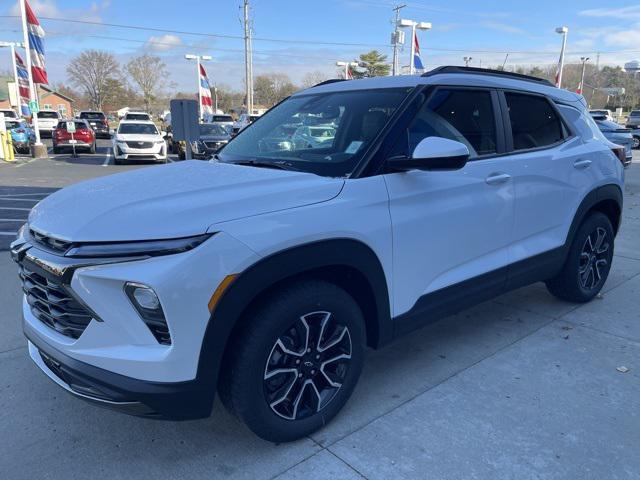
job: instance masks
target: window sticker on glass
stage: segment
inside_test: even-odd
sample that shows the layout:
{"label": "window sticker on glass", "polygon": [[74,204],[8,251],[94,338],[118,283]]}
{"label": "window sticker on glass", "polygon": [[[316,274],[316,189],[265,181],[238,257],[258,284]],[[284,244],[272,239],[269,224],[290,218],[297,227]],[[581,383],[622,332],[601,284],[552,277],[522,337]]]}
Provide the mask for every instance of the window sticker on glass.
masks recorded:
{"label": "window sticker on glass", "polygon": [[364,142],[360,141],[352,141],[347,148],[345,152],[345,153],[350,154],[356,154]]}

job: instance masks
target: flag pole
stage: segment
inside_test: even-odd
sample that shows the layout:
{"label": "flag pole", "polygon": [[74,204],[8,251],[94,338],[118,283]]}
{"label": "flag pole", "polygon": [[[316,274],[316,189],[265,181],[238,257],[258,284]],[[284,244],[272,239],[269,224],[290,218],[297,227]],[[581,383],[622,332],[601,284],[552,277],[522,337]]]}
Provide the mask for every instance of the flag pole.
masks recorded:
{"label": "flag pole", "polygon": [[[31,52],[27,22],[25,0],[19,0],[20,6],[23,32],[26,54],[26,66],[29,80],[30,100],[37,103],[38,99],[37,90],[36,92],[33,80],[32,67]],[[37,114],[32,111],[32,121],[36,140],[35,145],[40,146],[42,145],[40,137]]]}

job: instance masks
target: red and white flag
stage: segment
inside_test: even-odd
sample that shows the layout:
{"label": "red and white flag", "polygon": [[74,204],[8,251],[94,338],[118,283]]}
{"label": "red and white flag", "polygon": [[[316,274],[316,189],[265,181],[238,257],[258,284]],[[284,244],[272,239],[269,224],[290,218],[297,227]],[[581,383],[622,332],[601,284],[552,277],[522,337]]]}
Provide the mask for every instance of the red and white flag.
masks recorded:
{"label": "red and white flag", "polygon": [[29,48],[31,60],[31,66],[33,82],[37,84],[48,84],[48,79],[45,64],[45,58],[44,41],[45,33],[27,0],[24,0],[28,37]]}
{"label": "red and white flag", "polygon": [[212,101],[210,84],[205,70],[203,65],[200,63],[200,80],[199,84],[200,92],[201,103],[200,107],[201,111],[201,116],[209,115],[213,115],[213,103]]}
{"label": "red and white flag", "polygon": [[28,71],[23,60],[17,52],[15,52],[15,58],[16,74],[18,81],[18,88],[20,109],[23,116],[29,116],[31,113],[29,107],[30,94],[29,87]]}

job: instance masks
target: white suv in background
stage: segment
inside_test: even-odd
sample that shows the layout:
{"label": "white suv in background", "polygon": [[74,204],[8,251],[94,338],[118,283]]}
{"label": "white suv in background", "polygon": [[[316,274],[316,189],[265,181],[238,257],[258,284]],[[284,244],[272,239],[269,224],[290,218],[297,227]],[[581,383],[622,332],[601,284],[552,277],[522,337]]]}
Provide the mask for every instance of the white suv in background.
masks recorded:
{"label": "white suv in background", "polygon": [[[241,132],[210,162],[185,162],[95,179],[68,187],[38,203],[11,249],[24,284],[23,324],[32,360],[56,383],[75,396],[103,406],[149,417],[188,419],[209,416],[216,391],[226,405],[260,437],[278,442],[302,438],[328,423],[346,403],[360,375],[367,347],[380,348],[404,333],[512,289],[544,280],[551,294],[572,302],[588,302],[600,292],[612,266],[615,236],[621,223],[624,151],[604,139],[588,112],[582,97],[530,76],[471,68],[443,67],[423,75],[326,82],[291,96]],[[330,141],[281,149],[272,138],[310,122],[335,127]]]}
{"label": "white suv in background", "polygon": [[167,159],[167,146],[164,137],[164,132],[159,131],[156,125],[150,121],[130,121],[122,120],[113,138],[113,155],[115,164],[119,164],[126,161],[133,160],[151,160],[160,161],[166,163]]}
{"label": "white suv in background", "polygon": [[57,126],[59,121],[62,117],[58,111],[50,110],[42,110],[37,113],[38,125],[38,129],[42,135],[42,133],[48,134],[50,137]]}

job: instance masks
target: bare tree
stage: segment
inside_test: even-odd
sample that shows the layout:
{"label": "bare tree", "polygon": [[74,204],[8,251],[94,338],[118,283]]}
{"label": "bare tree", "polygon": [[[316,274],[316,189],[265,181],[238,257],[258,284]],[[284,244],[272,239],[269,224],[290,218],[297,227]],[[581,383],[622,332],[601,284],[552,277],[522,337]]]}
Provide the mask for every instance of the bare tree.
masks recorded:
{"label": "bare tree", "polygon": [[88,50],[73,58],[66,69],[70,83],[82,90],[85,94],[92,108],[102,110],[105,99],[109,97],[111,89],[116,85],[121,85],[122,81],[120,67],[117,61],[113,55],[107,52],[96,50]]}
{"label": "bare tree", "polygon": [[140,91],[145,108],[148,112],[153,102],[160,94],[163,89],[169,85],[168,79],[169,73],[165,64],[160,57],[146,54],[134,58],[127,64],[126,69],[132,80],[138,87]]}
{"label": "bare tree", "polygon": [[270,107],[299,90],[291,81],[289,77],[285,74],[273,73],[274,74],[261,75],[254,78],[254,93],[257,103],[265,106]]}
{"label": "bare tree", "polygon": [[302,88],[309,88],[314,86],[329,79],[329,75],[317,70],[315,71],[309,72],[305,74],[302,80]]}

